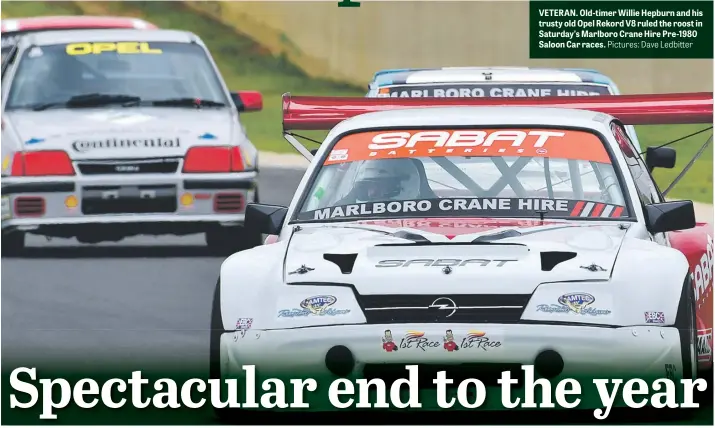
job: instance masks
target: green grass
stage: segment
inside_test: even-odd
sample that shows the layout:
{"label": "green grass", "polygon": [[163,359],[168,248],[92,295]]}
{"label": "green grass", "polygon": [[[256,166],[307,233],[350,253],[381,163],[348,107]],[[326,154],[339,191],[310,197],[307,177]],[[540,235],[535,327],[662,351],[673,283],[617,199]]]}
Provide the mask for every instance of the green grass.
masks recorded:
{"label": "green grass", "polygon": [[[673,199],[680,198],[709,203],[713,203],[713,148],[712,143],[703,153],[685,176],[672,190],[666,197]],[[664,191],[668,186],[712,134],[712,129],[697,135],[675,143],[671,145],[677,151],[676,167],[672,169],[655,169],[654,177],[660,188]],[[643,150],[648,146],[657,146],[693,133],[699,130],[707,128],[709,125],[652,125],[637,127],[637,131]]]}
{"label": "green grass", "polygon": [[[3,16],[10,17],[64,14],[78,14],[91,5],[94,14],[99,10],[105,14],[128,15],[145,18],[163,28],[174,28],[194,32],[202,38],[209,48],[231,90],[258,90],[264,94],[264,111],[246,114],[243,120],[250,138],[259,149],[265,151],[294,153],[293,148],[281,137],[281,95],[286,92],[304,95],[364,96],[366,89],[328,80],[311,78],[283,57],[273,55],[258,43],[231,27],[196,13],[181,2],[33,2],[5,1],[3,5]],[[711,146],[695,164],[691,170],[668,196],[672,198],[687,198],[702,202],[712,203],[713,150]],[[637,127],[642,147],[658,145],[688,134],[706,126],[674,125]],[[656,170],[655,177],[661,187],[665,188],[699,148],[707,133],[673,144],[678,153],[678,164],[674,170]],[[301,134],[320,139],[325,132],[305,132]]]}

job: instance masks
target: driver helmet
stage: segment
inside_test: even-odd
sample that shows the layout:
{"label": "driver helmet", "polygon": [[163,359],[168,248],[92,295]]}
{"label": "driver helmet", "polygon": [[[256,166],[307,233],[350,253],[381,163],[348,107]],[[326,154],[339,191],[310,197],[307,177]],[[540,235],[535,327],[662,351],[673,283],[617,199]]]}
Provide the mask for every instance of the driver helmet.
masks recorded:
{"label": "driver helmet", "polygon": [[371,202],[393,200],[404,200],[417,199],[420,193],[421,179],[418,169],[411,159],[383,159],[365,161],[360,167],[355,179],[354,190],[357,202]]}

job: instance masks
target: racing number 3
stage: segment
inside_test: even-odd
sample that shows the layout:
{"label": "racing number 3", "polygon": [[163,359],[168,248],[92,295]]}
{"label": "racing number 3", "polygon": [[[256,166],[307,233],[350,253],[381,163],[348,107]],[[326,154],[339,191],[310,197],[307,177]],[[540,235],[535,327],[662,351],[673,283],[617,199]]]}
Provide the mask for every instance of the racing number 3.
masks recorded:
{"label": "racing number 3", "polygon": [[116,43],[112,42],[100,42],[96,43],[80,43],[68,44],[66,47],[66,54],[71,55],[101,54],[104,52],[116,52],[120,54],[160,54],[164,51],[160,49],[151,48],[148,42],[120,42]]}

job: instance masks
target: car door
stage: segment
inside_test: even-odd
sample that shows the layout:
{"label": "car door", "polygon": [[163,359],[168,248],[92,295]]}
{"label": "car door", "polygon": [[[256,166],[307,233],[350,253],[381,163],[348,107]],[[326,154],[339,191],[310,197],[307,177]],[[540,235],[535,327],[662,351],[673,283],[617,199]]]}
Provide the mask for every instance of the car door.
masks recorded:
{"label": "car door", "polygon": [[[619,145],[628,165],[628,169],[635,183],[638,197],[642,208],[648,205],[665,201],[662,194],[658,188],[649,171],[642,157],[633,143],[623,125],[616,121],[611,122],[611,130]],[[651,234],[651,239],[660,244],[669,246],[668,234],[662,233]]]}

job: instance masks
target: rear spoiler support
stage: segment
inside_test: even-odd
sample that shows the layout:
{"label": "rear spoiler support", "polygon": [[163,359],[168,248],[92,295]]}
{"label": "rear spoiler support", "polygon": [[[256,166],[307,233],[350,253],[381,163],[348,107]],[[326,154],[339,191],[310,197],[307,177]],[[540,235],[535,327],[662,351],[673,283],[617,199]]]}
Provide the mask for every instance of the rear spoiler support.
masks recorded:
{"label": "rear spoiler support", "polygon": [[310,162],[314,157],[312,153],[292,134],[284,131],[283,136],[291,145],[294,148],[305,158]]}
{"label": "rear spoiler support", "polygon": [[686,165],[683,169],[668,187],[662,192],[665,197],[677,184],[685,175],[690,169],[693,165],[701,156],[704,152],[707,147],[711,144],[713,137],[712,133],[710,136],[693,157]]}

